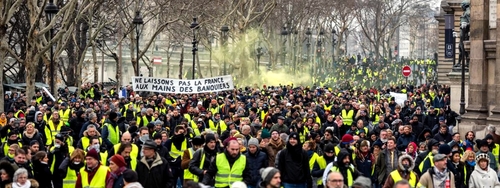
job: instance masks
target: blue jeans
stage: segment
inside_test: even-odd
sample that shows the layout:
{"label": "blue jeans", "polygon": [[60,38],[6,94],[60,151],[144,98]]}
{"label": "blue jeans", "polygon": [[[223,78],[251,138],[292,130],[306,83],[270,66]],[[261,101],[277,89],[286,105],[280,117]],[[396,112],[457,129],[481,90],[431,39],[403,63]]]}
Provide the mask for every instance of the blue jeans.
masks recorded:
{"label": "blue jeans", "polygon": [[306,183],[296,184],[286,183],[282,183],[283,187],[286,188],[307,188],[307,184]]}

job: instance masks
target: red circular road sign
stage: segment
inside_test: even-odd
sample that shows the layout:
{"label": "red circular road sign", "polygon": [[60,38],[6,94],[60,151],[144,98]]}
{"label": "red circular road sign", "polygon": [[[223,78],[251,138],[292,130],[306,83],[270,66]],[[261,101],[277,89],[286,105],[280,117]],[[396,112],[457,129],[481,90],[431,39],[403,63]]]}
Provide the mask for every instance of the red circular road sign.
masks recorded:
{"label": "red circular road sign", "polygon": [[412,70],[410,66],[407,65],[402,68],[402,73],[404,77],[409,77],[411,74]]}

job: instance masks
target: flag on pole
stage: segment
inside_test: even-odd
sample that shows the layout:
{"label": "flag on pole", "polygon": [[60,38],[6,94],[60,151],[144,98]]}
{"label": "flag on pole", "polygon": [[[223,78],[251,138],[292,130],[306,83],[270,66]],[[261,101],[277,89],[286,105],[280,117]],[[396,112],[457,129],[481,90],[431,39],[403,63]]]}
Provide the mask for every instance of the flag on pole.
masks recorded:
{"label": "flag on pole", "polygon": [[124,87],[119,93],[119,98],[128,98],[126,97],[127,95],[127,91]]}

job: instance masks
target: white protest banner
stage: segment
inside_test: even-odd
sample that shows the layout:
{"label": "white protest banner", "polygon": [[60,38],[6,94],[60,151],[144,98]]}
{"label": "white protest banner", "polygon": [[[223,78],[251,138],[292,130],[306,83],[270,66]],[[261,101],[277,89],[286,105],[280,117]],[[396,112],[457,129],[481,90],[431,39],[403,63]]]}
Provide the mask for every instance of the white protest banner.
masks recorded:
{"label": "white protest banner", "polygon": [[390,94],[393,98],[394,97],[396,103],[403,106],[404,105],[404,101],[408,100],[407,99],[407,94],[401,93],[390,92]]}
{"label": "white protest banner", "polygon": [[143,77],[132,77],[132,85],[134,91],[144,91],[164,93],[177,93],[184,94],[195,93],[216,92],[235,89],[234,88],[233,80],[231,75],[227,75],[223,76],[217,77],[191,80],[185,80],[165,78]]}
{"label": "white protest banner", "polygon": [[52,94],[46,89],[48,88],[43,87],[42,88],[49,96],[54,102],[56,101]]}

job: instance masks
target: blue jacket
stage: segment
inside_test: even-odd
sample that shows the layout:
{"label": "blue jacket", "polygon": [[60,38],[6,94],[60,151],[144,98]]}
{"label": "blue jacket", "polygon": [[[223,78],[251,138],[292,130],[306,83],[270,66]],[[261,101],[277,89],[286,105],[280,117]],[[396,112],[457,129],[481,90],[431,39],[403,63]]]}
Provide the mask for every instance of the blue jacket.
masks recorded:
{"label": "blue jacket", "polygon": [[249,184],[250,186],[257,187],[261,181],[260,168],[265,168],[269,166],[268,162],[268,158],[266,154],[263,151],[262,153],[258,147],[257,148],[257,152],[256,150],[255,154],[251,154],[249,150],[247,148],[247,152],[245,154],[248,163],[247,164],[250,172],[252,176],[251,175],[252,180],[252,184]]}
{"label": "blue jacket", "polygon": [[410,142],[414,142],[416,140],[414,135],[410,133],[409,135],[405,135],[405,134],[400,135],[398,139],[397,140],[397,149],[400,151],[405,151],[405,150]]}

